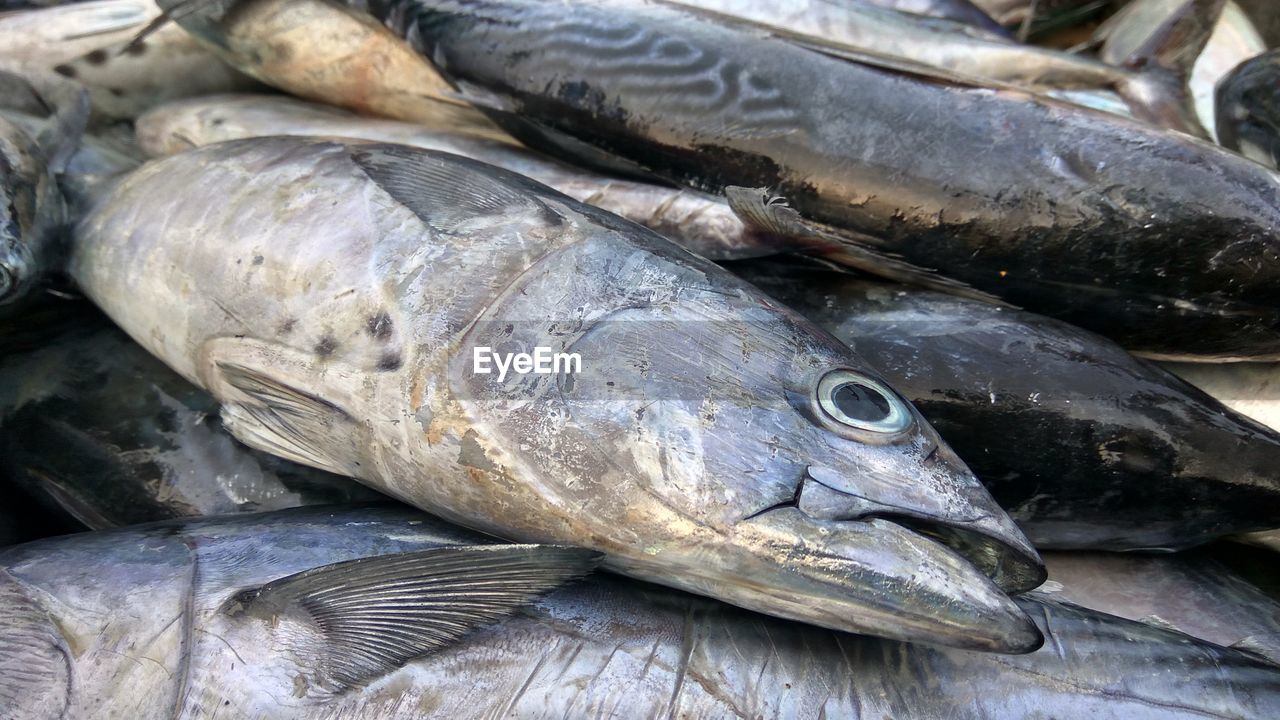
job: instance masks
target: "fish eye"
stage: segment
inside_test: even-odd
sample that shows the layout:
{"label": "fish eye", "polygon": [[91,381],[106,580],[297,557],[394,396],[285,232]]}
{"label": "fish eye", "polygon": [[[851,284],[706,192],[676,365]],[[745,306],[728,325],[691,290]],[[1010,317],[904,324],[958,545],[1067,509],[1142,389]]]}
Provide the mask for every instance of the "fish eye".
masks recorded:
{"label": "fish eye", "polygon": [[817,397],[820,407],[826,415],[837,422],[855,429],[884,434],[899,433],[909,428],[913,422],[913,415],[904,402],[891,390],[881,382],[851,370],[840,369],[829,372],[820,379],[817,389]]}

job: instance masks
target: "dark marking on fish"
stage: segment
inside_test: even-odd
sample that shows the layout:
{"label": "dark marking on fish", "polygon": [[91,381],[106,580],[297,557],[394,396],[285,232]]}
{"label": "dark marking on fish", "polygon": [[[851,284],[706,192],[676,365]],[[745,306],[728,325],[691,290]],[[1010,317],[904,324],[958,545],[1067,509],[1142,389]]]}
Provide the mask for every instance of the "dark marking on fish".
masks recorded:
{"label": "dark marking on fish", "polygon": [[278,334],[283,336],[291,333],[294,329],[297,321],[296,318],[289,318],[280,325],[278,332]]}
{"label": "dark marking on fish", "polygon": [[119,88],[107,88],[108,92],[115,97],[125,97],[125,91]]}
{"label": "dark marking on fish", "polygon": [[322,357],[329,357],[337,350],[337,340],[330,335],[325,335],[314,347],[315,352]]}
{"label": "dark marking on fish", "polygon": [[99,48],[88,53],[83,57],[90,65],[101,65],[106,63],[109,57],[109,56],[106,50]]}
{"label": "dark marking on fish", "polygon": [[69,78],[73,78],[77,77],[77,70],[72,66],[65,64],[60,64],[53,68],[56,73]]}
{"label": "dark marking on fish", "polygon": [[377,371],[383,371],[388,372],[398,370],[402,365],[402,360],[398,352],[391,351],[384,354],[379,360],[376,367]]}
{"label": "dark marking on fish", "polygon": [[393,323],[386,311],[381,311],[367,319],[366,328],[369,335],[381,341],[385,341],[391,338],[393,330]]}
{"label": "dark marking on fish", "polygon": [[140,39],[131,43],[125,48],[123,52],[128,55],[137,56],[141,55],[147,52],[148,48],[145,39]]}

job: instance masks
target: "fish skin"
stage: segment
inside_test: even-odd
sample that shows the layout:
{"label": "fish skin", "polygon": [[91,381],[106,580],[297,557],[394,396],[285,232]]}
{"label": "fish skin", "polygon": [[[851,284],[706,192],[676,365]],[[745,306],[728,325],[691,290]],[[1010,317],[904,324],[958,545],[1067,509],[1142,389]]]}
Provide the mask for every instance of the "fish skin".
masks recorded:
{"label": "fish skin", "polygon": [[[693,718],[935,718],[1020,720],[1052,708],[1063,717],[1112,719],[1219,718],[1263,720],[1280,709],[1280,669],[1249,655],[1175,633],[1042,598],[1020,600],[1052,640],[1043,650],[1024,656],[998,656],[846,635],[758,615],[677,591],[598,574],[542,597],[508,619],[476,630],[455,643],[336,697],[298,696],[294,678],[308,673],[246,614],[235,614],[227,598],[292,572],[352,558],[484,541],[405,510],[312,509],[164,524],[43,541],[0,551],[1,607],[8,617],[40,617],[54,646],[64,647],[76,680],[69,694],[70,717],[155,718],[255,717],[405,720],[412,718],[688,717]],[[44,717],[19,711],[14,720]]]}
{"label": "fish skin", "polygon": [[809,264],[754,261],[730,266],[738,274],[823,327],[865,357],[875,358],[877,368],[934,424],[1039,549],[1179,550],[1234,533],[1280,527],[1280,484],[1273,469],[1280,464],[1280,434],[1236,413],[1163,369],[1133,357],[1105,338],[1054,320],[1018,310],[887,283]]}
{"label": "fish skin", "polygon": [[0,356],[0,473],[48,505],[62,509],[92,530],[171,518],[287,508],[304,505],[376,501],[382,496],[349,479],[291,463],[239,444],[219,426],[217,403],[137,345],[88,304],[54,299],[60,307],[35,330],[23,334],[45,336],[30,339],[5,333],[5,345],[23,347]]}
{"label": "fish skin", "polygon": [[1280,94],[1275,86],[1280,75],[1280,50],[1272,50],[1241,63],[1223,78],[1216,87],[1215,108],[1218,137],[1223,146],[1232,149],[1257,162],[1272,168],[1280,167]]}
{"label": "fish skin", "polygon": [[[223,2],[216,6],[228,13],[209,20],[205,11],[175,13],[177,24],[232,65],[267,84],[294,95],[361,112],[463,132],[499,142],[514,143],[513,139],[479,112],[455,96],[452,87],[403,40],[365,15],[328,0],[257,0],[251,3]],[[176,3],[163,0],[157,6],[174,11]]]}
{"label": "fish skin", "polygon": [[[376,11],[401,31],[413,23],[415,45],[473,97],[635,161],[681,184],[716,193],[733,186],[766,189],[824,232],[854,232],[853,246],[892,254],[1020,306],[1086,327],[1152,356],[1224,359],[1258,358],[1280,354],[1280,242],[1280,178],[1252,162],[1191,138],[1022,93],[941,84],[845,61],[657,6],[641,11],[582,3],[475,2],[400,3]],[[628,68],[649,62],[677,67],[666,75],[609,72],[583,44],[597,41],[613,47]],[[987,151],[1009,142],[1034,149],[1024,153]],[[710,93],[721,71],[734,78],[719,95]],[[1176,186],[1156,181],[1168,177],[1183,178]]]}
{"label": "fish skin", "polygon": [[1160,554],[1084,552],[1048,552],[1043,555],[1051,577],[1040,592],[1060,601],[1128,619],[1166,626],[1218,646],[1247,645],[1280,666],[1280,602],[1214,558],[1210,550],[1201,549],[1184,553]]}
{"label": "fish skin", "polygon": [[0,317],[21,311],[22,304],[60,263],[62,251],[60,235],[66,218],[65,204],[45,152],[32,137],[17,124],[0,115]]}
{"label": "fish skin", "polygon": [[506,143],[450,132],[449,128],[354,116],[326,107],[289,98],[247,94],[205,97],[165,104],[139,118],[136,125],[140,146],[153,158],[225,140],[274,135],[327,136],[395,143],[458,154],[516,172],[548,185],[576,199],[649,227],[693,252],[713,260],[739,259],[769,255],[800,247],[783,239],[750,230],[720,198],[662,185],[603,176]]}
{"label": "fish skin", "polygon": [[[1179,75],[1160,69],[1123,68],[1081,55],[1016,42],[1005,33],[992,34],[959,22],[939,20],[857,3],[832,3],[825,0],[661,0],[662,4],[680,6],[758,25],[787,37],[793,33],[808,40],[870,56],[863,59],[873,65],[876,59],[902,60],[918,66],[911,69],[927,79],[934,67],[939,71],[938,81],[945,83],[957,77],[966,82],[998,89],[1005,86],[1064,99],[1083,92],[1109,97],[1111,103],[1089,105],[1101,109],[1120,104],[1113,112],[1199,137],[1208,137],[1195,116]],[[650,0],[610,0],[609,4],[644,8]],[[1187,50],[1198,52],[1193,42]]]}
{"label": "fish skin", "polygon": [[[409,148],[278,137],[225,142],[149,163],[114,186],[78,228],[70,271],[85,293],[142,345],[222,402],[224,425],[243,442],[299,462],[361,479],[381,491],[473,528],[510,538],[579,544],[608,553],[610,568],[818,625],[995,649],[1028,651],[1037,641],[1006,597],[971,562],[1010,589],[1027,589],[1042,580],[1033,549],[934,432],[896,396],[879,397],[910,416],[910,427],[885,436],[845,428],[817,412],[817,381],[833,368],[867,366],[831,337],[721,270],[646,230],[515,175],[454,156]],[[583,372],[571,376],[525,375],[505,383],[472,372],[473,347],[513,343],[579,352]],[[886,519],[847,520],[885,512],[948,538],[965,556]],[[219,200],[214,206],[194,204],[181,188],[194,187]],[[903,560],[925,586],[898,587]],[[815,497],[836,505],[800,510]],[[188,308],[180,318],[165,310],[178,302]],[[484,253],[469,251],[474,237],[484,238]]]}
{"label": "fish skin", "polygon": [[968,0],[866,0],[866,4],[874,5],[903,12],[947,19],[970,24],[996,34],[1007,34],[1003,27],[989,15]]}
{"label": "fish skin", "polygon": [[228,66],[179,27],[164,26],[138,43],[133,39],[161,14],[157,4],[143,0],[97,0],[90,2],[19,12],[0,17],[0,62],[10,69],[30,74],[53,73],[89,90],[95,124],[132,119],[151,106],[173,99],[220,92],[252,91],[262,85]]}

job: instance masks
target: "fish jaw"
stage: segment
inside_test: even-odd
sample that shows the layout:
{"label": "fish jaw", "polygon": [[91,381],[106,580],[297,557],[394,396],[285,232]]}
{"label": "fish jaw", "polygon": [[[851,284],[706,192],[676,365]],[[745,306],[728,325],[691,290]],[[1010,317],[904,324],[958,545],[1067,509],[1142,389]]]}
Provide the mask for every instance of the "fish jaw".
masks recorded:
{"label": "fish jaw", "polygon": [[[1041,632],[1004,592],[956,552],[894,522],[878,518],[861,521],[828,521],[812,519],[795,507],[773,509],[742,522],[718,542],[693,548],[675,559],[675,551],[657,551],[651,561],[612,557],[606,565],[616,571],[716,597],[747,608],[768,608],[771,614],[839,631],[987,652],[1018,654],[1036,651],[1044,641]],[[671,573],[672,566],[683,566],[681,573]]]}

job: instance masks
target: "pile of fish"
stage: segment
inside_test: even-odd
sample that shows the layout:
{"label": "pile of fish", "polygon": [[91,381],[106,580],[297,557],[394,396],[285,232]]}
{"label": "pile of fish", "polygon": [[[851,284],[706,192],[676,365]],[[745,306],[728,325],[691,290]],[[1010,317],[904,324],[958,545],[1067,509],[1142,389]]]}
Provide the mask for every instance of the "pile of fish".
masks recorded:
{"label": "pile of fish", "polygon": [[216,718],[1276,718],[1280,711],[1280,150],[1280,3],[1228,0],[162,0],[3,0],[0,28],[0,719]]}

